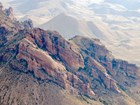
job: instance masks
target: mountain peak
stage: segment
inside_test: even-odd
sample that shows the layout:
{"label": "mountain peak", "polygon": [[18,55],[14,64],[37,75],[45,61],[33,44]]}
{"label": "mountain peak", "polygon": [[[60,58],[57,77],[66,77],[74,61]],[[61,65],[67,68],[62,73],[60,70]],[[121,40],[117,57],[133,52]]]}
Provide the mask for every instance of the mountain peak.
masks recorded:
{"label": "mountain peak", "polygon": [[13,8],[11,7],[7,8],[9,9],[5,9],[5,12],[6,16],[7,16],[13,20],[15,19],[14,14]]}
{"label": "mountain peak", "polygon": [[3,6],[1,2],[0,3],[0,10],[4,9],[3,8]]}
{"label": "mountain peak", "polygon": [[26,30],[27,29],[32,29],[33,27],[33,23],[31,19],[27,19],[29,20],[26,20],[23,22],[22,23]]}

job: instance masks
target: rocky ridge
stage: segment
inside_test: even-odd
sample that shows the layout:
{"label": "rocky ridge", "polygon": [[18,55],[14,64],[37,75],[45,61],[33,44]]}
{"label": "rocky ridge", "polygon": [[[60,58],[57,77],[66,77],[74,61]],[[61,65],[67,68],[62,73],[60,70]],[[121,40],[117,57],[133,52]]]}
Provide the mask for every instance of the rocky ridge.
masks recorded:
{"label": "rocky ridge", "polygon": [[[2,8],[0,11],[0,52],[0,60],[1,58],[0,64],[2,65],[1,69],[1,76],[4,71],[3,67],[9,68],[11,70],[27,74],[31,74],[36,80],[41,81],[45,81],[52,82],[62,88],[72,93],[79,95],[83,95],[88,97],[92,99],[96,99],[98,95],[99,96],[106,94],[110,95],[111,93],[116,94],[123,95],[126,90],[131,87],[135,87],[139,82],[140,78],[139,69],[136,65],[130,64],[126,61],[115,59],[112,55],[110,51],[106,49],[98,39],[91,39],[83,37],[77,36],[69,40],[64,39],[58,32],[52,31],[46,31],[39,28],[33,28],[31,20],[20,23],[6,15]],[[1,99],[0,100],[2,103]]]}

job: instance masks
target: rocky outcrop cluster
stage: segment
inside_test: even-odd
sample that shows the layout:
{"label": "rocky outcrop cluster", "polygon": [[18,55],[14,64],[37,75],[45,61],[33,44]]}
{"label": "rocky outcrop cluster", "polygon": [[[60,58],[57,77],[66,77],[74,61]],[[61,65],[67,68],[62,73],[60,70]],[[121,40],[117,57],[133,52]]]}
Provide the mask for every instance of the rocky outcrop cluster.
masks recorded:
{"label": "rocky outcrop cluster", "polygon": [[134,86],[140,78],[139,75],[138,67],[125,61],[116,59],[113,57],[110,51],[106,49],[106,47],[102,45],[100,41],[96,39],[91,39],[77,36],[69,40],[64,39],[58,32],[52,31],[45,31],[41,29],[37,28],[33,28],[31,20],[27,21],[23,23],[13,22],[12,18],[9,18],[12,10],[10,8],[7,12],[8,16],[4,14],[3,10],[0,11],[1,13],[0,15],[2,19],[0,21],[0,59],[1,59],[0,63],[5,63],[13,70],[23,73],[31,74],[33,77],[39,81],[47,81],[52,82],[63,88],[68,90],[71,92],[79,94],[88,96],[88,97],[92,98],[96,95],[99,95],[103,93],[108,93],[112,92],[115,93],[119,93],[128,87]]}
{"label": "rocky outcrop cluster", "polygon": [[22,22],[23,27],[26,29],[32,29],[33,27],[33,23],[31,19],[27,19],[29,20],[24,20],[26,21]]}
{"label": "rocky outcrop cluster", "polygon": [[13,8],[11,7],[7,8],[9,9],[5,9],[5,13],[7,17],[8,16],[10,19],[15,20],[16,18],[14,16]]}
{"label": "rocky outcrop cluster", "polygon": [[[31,73],[36,79],[44,81],[50,81],[55,83],[61,87],[70,91],[78,94],[82,94],[92,98],[96,95],[104,91],[110,92],[121,93],[121,89],[120,89],[119,85],[126,87],[131,85],[135,85],[135,81],[138,77],[136,73],[138,69],[135,65],[129,64],[125,61],[115,59],[107,49],[100,43],[93,39],[92,40],[87,38],[81,37],[76,37],[68,41],[67,41],[56,32],[46,31],[41,29],[37,28],[36,29],[24,30],[18,33],[19,37],[23,36],[22,40],[17,41],[17,44],[13,45],[13,47],[7,48],[8,52],[1,56],[2,60],[6,62],[10,57],[16,53],[15,57],[9,64],[10,68],[25,73]],[[120,71],[125,73],[120,75]],[[120,82],[120,78],[122,78],[121,80]]]}
{"label": "rocky outcrop cluster", "polygon": [[[90,82],[84,82],[84,78],[82,79],[79,78],[79,75],[77,75],[78,69],[84,67],[84,61],[80,53],[78,53],[78,50],[72,50],[73,44],[70,43],[64,39],[57,33],[56,32],[44,31],[40,29],[34,29],[23,33],[25,37],[18,43],[18,47],[14,46],[15,47],[11,50],[17,51],[16,58],[12,61],[10,62],[10,66],[12,69],[20,71],[26,73],[32,73],[35,77],[36,78],[40,80],[44,80],[53,82],[57,84],[63,88],[75,93],[82,94],[87,96],[92,97],[95,95],[93,91],[90,86]],[[3,61],[7,61],[7,57],[3,57]]]}
{"label": "rocky outcrop cluster", "polygon": [[0,3],[0,10],[4,9],[3,8],[3,6],[1,2]]}

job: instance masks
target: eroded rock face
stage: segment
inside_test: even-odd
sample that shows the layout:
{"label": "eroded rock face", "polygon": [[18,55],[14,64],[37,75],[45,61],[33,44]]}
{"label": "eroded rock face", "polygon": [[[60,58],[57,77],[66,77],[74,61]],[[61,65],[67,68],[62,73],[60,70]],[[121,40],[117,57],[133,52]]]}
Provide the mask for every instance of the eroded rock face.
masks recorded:
{"label": "eroded rock face", "polygon": [[95,80],[95,78],[98,79],[98,80],[103,82],[105,88],[110,89],[108,90],[113,90],[115,92],[121,93],[120,92],[114,79],[109,75],[108,74],[106,68],[100,64],[100,63],[95,60],[91,58],[87,58],[89,59],[85,62],[89,62],[88,63],[86,66],[86,68],[91,68],[91,71],[90,71],[92,75],[91,75]]}
{"label": "eroded rock face", "polygon": [[[74,51],[69,47],[74,46],[65,40],[59,35],[56,35],[59,33],[54,32],[46,31],[48,32],[38,29],[34,29],[32,30],[23,32],[24,34],[24,38],[18,42],[19,43],[15,45],[6,52],[5,53],[2,57],[3,61],[8,61],[9,57],[10,59],[15,52],[17,54],[16,55],[12,61],[9,64],[12,69],[26,73],[30,73],[36,78],[39,80],[47,81],[51,81],[55,83],[61,87],[75,93],[85,95],[92,98],[95,96],[94,91],[91,89],[90,84],[85,82],[79,78],[76,74],[79,68],[84,66],[84,61],[80,53],[79,54],[77,49],[77,51]],[[53,40],[54,36],[58,38],[58,44]],[[45,41],[50,45],[45,47],[42,45],[46,42],[43,41]],[[60,55],[61,52],[64,52],[64,53]],[[59,51],[60,49],[61,51],[60,53]],[[51,34],[51,35],[48,34],[52,33]]]}
{"label": "eroded rock face", "polygon": [[33,23],[31,19],[27,20],[24,20],[26,21],[22,22],[23,27],[26,29],[32,29],[33,27]]}
{"label": "eroded rock face", "polygon": [[[134,65],[122,60],[115,59],[112,55],[110,51],[106,49],[106,47],[102,45],[100,41],[96,39],[91,39],[77,36],[69,40],[65,40],[58,32],[47,31],[37,28],[33,28],[31,20],[25,22],[25,24],[21,24],[14,21],[5,15],[2,9],[0,16],[7,19],[1,19],[0,22],[0,59],[1,59],[0,63],[5,64],[13,70],[23,73],[30,74],[39,81],[50,81],[67,90],[71,92],[76,93],[81,95],[85,95],[92,98],[96,95],[100,95],[103,93],[112,93],[119,94],[128,87],[132,87],[136,85],[138,80],[140,79],[139,68]],[[12,10],[10,8],[9,12]]]}
{"label": "eroded rock face", "polygon": [[[35,29],[31,29],[23,31],[17,34],[24,37],[16,43],[13,47],[10,46],[2,57],[3,61],[7,62],[6,61],[16,53],[16,55],[12,61],[9,64],[12,69],[26,73],[30,73],[39,80],[47,81],[51,81],[55,83],[61,87],[70,91],[78,94],[82,94],[92,98],[97,94],[101,94],[99,93],[105,90],[109,92],[121,93],[121,89],[117,86],[120,85],[126,87],[135,85],[135,81],[138,77],[136,73],[138,69],[135,65],[129,64],[128,62],[114,59],[114,58],[107,49],[98,42],[96,42],[87,38],[73,39],[71,41],[67,41],[63,38],[56,32],[46,31],[37,28]],[[120,71],[125,73],[120,75]]]}
{"label": "eroded rock face", "polygon": [[[99,41],[99,40],[94,39],[90,39],[78,36],[70,40],[71,41],[75,43],[76,45],[80,46],[81,52],[83,56],[84,54],[85,64],[85,69],[88,70],[87,73],[88,75],[92,74],[91,76],[93,80],[94,81],[95,79],[95,77],[98,81],[102,81],[105,88],[118,92],[120,92],[119,88],[118,90],[118,85],[124,88],[126,88],[130,86],[135,86],[136,81],[140,79],[139,72],[139,68],[135,66],[137,65],[131,64],[130,64],[126,61],[116,59],[112,56],[111,52],[108,51]],[[80,71],[84,71],[84,68],[83,70]],[[94,83],[93,81],[93,85]]]}
{"label": "eroded rock face", "polygon": [[32,33],[27,33],[26,36],[29,41],[33,41],[31,42],[34,43],[40,48],[45,51],[48,51],[49,54],[56,59],[62,61],[67,68],[68,69],[72,70],[76,70],[80,68],[78,67],[84,67],[84,63],[83,59],[81,55],[78,51],[75,51],[71,49],[73,45],[60,36],[57,32],[52,32],[46,31],[46,32],[40,29],[35,29],[30,32]]}
{"label": "eroded rock face", "polygon": [[[17,21],[17,20],[14,16],[13,8],[11,7],[10,7],[7,9],[3,8],[2,4],[0,2],[0,29],[2,28],[3,28],[8,31],[5,32],[7,33],[3,35],[6,35],[4,36],[11,35],[10,37],[12,37],[12,35],[14,35],[20,31],[23,30],[27,29],[26,30],[34,28],[33,27],[33,25],[32,20],[26,20],[23,22],[21,22]],[[1,32],[0,31],[0,35],[2,31],[0,30]]]}
{"label": "eroded rock face", "polygon": [[1,2],[0,3],[0,10],[4,9],[3,8],[3,6]]}
{"label": "eroded rock face", "polygon": [[5,9],[5,13],[7,17],[8,16],[10,19],[15,20],[13,9],[12,7],[7,8],[9,9]]}

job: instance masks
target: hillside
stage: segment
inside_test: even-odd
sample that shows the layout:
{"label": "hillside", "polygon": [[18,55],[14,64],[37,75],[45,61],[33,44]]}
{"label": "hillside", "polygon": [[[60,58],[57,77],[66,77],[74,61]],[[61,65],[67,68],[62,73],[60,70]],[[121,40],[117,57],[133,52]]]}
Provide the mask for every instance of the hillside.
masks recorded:
{"label": "hillside", "polygon": [[126,61],[120,59],[116,59],[108,49],[101,43],[99,39],[88,38],[81,36],[76,36],[68,40],[62,37],[58,32],[54,31],[46,31],[42,29],[38,28],[34,28],[31,20],[27,20],[21,23],[14,19],[8,15],[6,15],[5,11],[2,7],[0,10],[0,40],[0,105],[6,105],[8,104],[13,105],[17,104],[24,105],[62,105],[97,105],[103,104],[106,105],[139,105],[140,101],[139,92],[140,74],[140,70],[135,64],[131,64]]}

